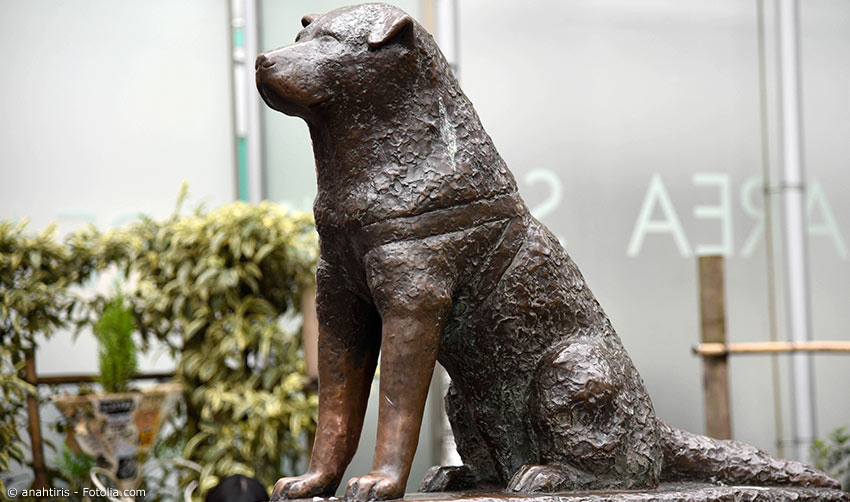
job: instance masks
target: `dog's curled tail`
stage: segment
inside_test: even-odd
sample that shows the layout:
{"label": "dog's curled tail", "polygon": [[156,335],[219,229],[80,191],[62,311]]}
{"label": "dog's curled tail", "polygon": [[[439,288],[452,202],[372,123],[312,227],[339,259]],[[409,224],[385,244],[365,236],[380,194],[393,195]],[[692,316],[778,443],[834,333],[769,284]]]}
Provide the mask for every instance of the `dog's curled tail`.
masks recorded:
{"label": "dog's curled tail", "polygon": [[835,488],[840,489],[840,483],[822,472],[797,461],[776,459],[754,446],[731,440],[719,440],[673,428],[661,422],[661,440],[664,452],[664,465],[661,476],[663,481],[678,481],[682,480],[716,482],[732,485],[788,485]]}

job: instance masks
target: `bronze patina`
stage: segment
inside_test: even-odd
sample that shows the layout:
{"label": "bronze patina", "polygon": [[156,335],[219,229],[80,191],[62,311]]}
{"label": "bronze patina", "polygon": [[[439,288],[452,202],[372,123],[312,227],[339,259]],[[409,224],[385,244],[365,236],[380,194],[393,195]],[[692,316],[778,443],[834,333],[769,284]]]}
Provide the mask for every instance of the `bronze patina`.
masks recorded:
{"label": "bronze patina", "polygon": [[402,497],[417,444],[426,398],[436,360],[444,366],[453,380],[445,403],[464,466],[433,468],[422,486],[426,492],[490,486],[516,492],[551,492],[582,489],[653,487],[666,480],[714,480],[732,484],[783,484],[837,487],[837,482],[803,463],[772,458],[759,449],[738,442],[716,440],[672,428],[657,418],[644,384],[613,328],[576,266],[554,236],[531,215],[517,191],[516,183],[431,36],[405,12],[389,5],[367,4],[304,17],[296,43],[258,56],[256,80],[259,92],[271,108],[307,121],[313,143],[318,181],[314,212],[321,245],[317,271],[320,374],[318,428],[309,469],[303,476],[281,479],[275,486],[273,500],[334,494],[357,446],[373,376],[380,352],[381,374],[377,444],[371,473],[349,480],[345,496],[353,501]]}

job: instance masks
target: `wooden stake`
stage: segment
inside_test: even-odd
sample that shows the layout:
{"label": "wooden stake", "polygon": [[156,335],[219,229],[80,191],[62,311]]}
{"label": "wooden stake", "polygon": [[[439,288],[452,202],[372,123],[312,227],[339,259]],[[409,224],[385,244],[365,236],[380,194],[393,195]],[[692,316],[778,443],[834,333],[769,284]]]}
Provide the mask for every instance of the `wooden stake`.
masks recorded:
{"label": "wooden stake", "polygon": [[[701,329],[701,339],[703,343],[726,344],[726,325],[723,256],[704,256],[699,258],[699,274]],[[703,381],[705,401],[706,431],[707,435],[719,439],[732,439],[727,356],[725,352],[717,355],[703,355]]]}
{"label": "wooden stake", "polygon": [[[37,489],[40,488],[47,488],[49,483],[44,456],[39,411],[39,404],[37,396],[27,396],[28,431],[30,438],[31,444],[34,479],[33,487]],[[25,351],[25,380],[29,383],[35,386],[37,383],[37,377],[34,352],[32,349]]]}

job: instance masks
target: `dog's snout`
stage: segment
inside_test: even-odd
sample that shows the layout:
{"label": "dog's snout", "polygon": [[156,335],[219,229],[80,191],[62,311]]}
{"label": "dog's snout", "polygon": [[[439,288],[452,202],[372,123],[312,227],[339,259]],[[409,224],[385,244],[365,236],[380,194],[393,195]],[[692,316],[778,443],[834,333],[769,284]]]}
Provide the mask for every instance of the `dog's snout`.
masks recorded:
{"label": "dog's snout", "polygon": [[270,58],[265,54],[260,54],[257,58],[255,62],[255,71],[261,68],[270,68],[275,65],[275,61]]}

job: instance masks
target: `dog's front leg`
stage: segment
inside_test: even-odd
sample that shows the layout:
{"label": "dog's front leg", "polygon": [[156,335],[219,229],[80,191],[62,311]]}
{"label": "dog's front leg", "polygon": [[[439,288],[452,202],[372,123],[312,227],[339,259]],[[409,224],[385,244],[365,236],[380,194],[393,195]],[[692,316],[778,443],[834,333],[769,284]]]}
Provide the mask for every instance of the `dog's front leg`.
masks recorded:
{"label": "dog's front leg", "polygon": [[380,319],[374,306],[348,290],[341,279],[343,271],[320,259],[317,269],[317,300],[319,328],[319,412],[317,429],[308,471],[303,476],[283,478],[276,483],[271,500],[299,499],[319,495],[333,495],[341,480],[345,470],[355,453],[360,435],[380,345]]}
{"label": "dog's front leg", "polygon": [[429,274],[419,274],[402,277],[391,274],[381,278],[387,289],[372,289],[382,320],[380,396],[376,450],[370,474],[352,479],[347,485],[346,499],[354,501],[394,499],[403,496],[418,441],[425,403],[437,355],[439,340],[451,303],[451,297],[440,280]]}

